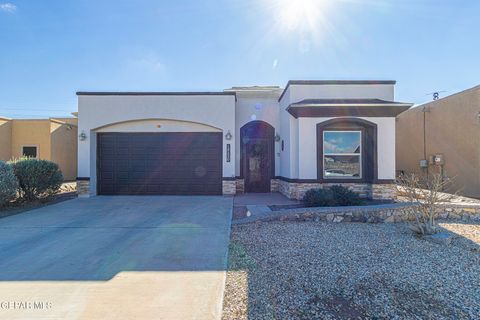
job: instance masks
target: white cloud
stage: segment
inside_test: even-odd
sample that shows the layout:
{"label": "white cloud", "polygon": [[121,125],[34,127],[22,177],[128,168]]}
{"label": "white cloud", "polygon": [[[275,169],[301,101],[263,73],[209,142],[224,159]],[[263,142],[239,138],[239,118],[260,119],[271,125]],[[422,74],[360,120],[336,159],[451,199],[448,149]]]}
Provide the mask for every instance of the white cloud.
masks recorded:
{"label": "white cloud", "polygon": [[140,67],[154,72],[163,71],[165,67],[157,58],[149,56],[143,58],[141,58],[134,61],[134,64]]}
{"label": "white cloud", "polygon": [[137,55],[137,57],[129,59],[130,65],[135,68],[135,69],[153,73],[163,73],[165,70],[165,66],[157,55],[153,53],[147,53],[143,55]]}
{"label": "white cloud", "polygon": [[0,3],[0,11],[2,11],[12,13],[16,11],[17,7],[17,6],[11,3]]}

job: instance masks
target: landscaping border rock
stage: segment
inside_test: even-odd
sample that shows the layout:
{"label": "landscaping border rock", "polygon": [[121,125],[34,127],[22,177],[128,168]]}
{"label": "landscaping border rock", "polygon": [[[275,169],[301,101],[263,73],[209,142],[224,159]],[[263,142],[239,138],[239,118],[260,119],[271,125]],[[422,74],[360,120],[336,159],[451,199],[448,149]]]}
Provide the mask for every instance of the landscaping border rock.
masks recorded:
{"label": "landscaping border rock", "polygon": [[[233,224],[240,224],[249,223],[257,221],[323,221],[336,223],[343,222],[384,223],[390,223],[411,221],[413,217],[411,217],[409,213],[415,204],[407,203],[396,203],[394,204],[388,204],[364,206],[338,207],[322,207],[289,209],[264,213],[260,216],[253,216],[233,221]],[[437,215],[439,219],[444,220],[480,221],[480,205],[464,204],[442,204],[437,207]]]}

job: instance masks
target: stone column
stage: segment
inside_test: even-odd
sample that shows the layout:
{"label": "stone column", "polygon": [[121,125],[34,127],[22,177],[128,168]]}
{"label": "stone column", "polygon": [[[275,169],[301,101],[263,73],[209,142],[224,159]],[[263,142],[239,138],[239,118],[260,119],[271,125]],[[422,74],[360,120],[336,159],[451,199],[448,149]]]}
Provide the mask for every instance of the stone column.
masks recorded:
{"label": "stone column", "polygon": [[381,200],[392,200],[396,198],[396,188],[395,184],[372,184],[372,199]]}
{"label": "stone column", "polygon": [[271,186],[270,191],[273,192],[279,192],[279,180],[277,179],[271,179]]}
{"label": "stone column", "polygon": [[244,179],[236,179],[236,193],[242,194],[243,192],[244,194],[245,187],[245,183]]}
{"label": "stone column", "polygon": [[90,182],[89,178],[77,178],[76,185],[77,193],[78,197],[83,197],[81,198],[90,197]]}
{"label": "stone column", "polygon": [[234,179],[232,180],[223,180],[222,185],[222,191],[223,195],[235,195],[236,193],[236,180]]}

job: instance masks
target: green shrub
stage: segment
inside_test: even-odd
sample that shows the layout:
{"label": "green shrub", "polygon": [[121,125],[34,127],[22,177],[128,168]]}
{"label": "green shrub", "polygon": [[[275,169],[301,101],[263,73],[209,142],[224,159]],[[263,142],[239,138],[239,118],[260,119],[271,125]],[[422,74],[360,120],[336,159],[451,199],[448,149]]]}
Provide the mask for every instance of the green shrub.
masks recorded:
{"label": "green shrub", "polygon": [[18,187],[18,181],[14,174],[12,167],[8,164],[0,160],[0,207],[3,206],[15,197],[17,193]]}
{"label": "green shrub", "polygon": [[358,194],[354,192],[347,188],[340,185],[335,185],[330,187],[331,192],[332,190],[334,200],[335,200],[337,206],[350,206],[359,205],[363,202],[362,201]]}
{"label": "green shrub", "polygon": [[349,206],[360,205],[362,201],[359,195],[349,189],[339,185],[335,185],[328,188],[318,189],[311,189],[307,191],[303,199],[304,204],[308,207],[315,207],[338,206]]}
{"label": "green shrub", "polygon": [[326,188],[327,189],[311,189],[307,191],[303,199],[304,203],[307,207],[332,206],[336,205],[335,204],[334,200],[333,193],[330,189]]}
{"label": "green shrub", "polygon": [[20,158],[22,159],[15,160],[11,162],[15,175],[18,180],[20,188],[20,193],[23,198],[27,200],[33,200],[42,198],[46,198],[57,193],[59,190],[63,181],[63,176],[57,164],[50,161],[30,158]]}

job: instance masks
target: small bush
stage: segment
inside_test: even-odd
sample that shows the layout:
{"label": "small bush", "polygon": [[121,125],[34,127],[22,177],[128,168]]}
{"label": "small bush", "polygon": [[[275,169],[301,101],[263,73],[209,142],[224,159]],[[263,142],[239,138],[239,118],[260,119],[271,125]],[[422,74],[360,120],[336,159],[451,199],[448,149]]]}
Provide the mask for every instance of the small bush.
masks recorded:
{"label": "small bush", "polygon": [[30,158],[22,158],[17,160],[12,161],[12,166],[19,183],[21,196],[27,200],[32,200],[46,198],[55,194],[58,192],[63,182],[63,176],[57,164],[50,161]]}
{"label": "small bush", "polygon": [[16,196],[18,188],[18,181],[14,174],[14,172],[11,166],[0,160],[0,207],[6,204]]}
{"label": "small bush", "polygon": [[349,189],[339,185],[336,185],[331,187],[322,189],[311,189],[307,191],[303,199],[304,203],[307,207],[314,207],[337,206],[349,206],[360,205],[362,201],[359,195]]}
{"label": "small bush", "polygon": [[334,206],[335,204],[333,193],[330,189],[311,189],[306,192],[306,193],[303,199],[304,202],[307,207],[330,206]]}
{"label": "small bush", "polygon": [[362,201],[358,194],[345,187],[339,185],[335,185],[330,187],[331,192],[332,190],[334,200],[335,200],[337,206],[350,206],[359,205],[363,202]]}
{"label": "small bush", "polygon": [[411,230],[418,235],[422,236],[436,234],[440,229],[436,221],[440,212],[439,208],[442,202],[448,202],[456,195],[441,192],[451,187],[454,181],[454,178],[449,178],[441,174],[435,174],[419,175],[413,174],[403,174],[398,177],[397,182],[397,192],[407,198],[409,202],[416,205],[405,208],[408,214],[413,220],[410,225]]}

